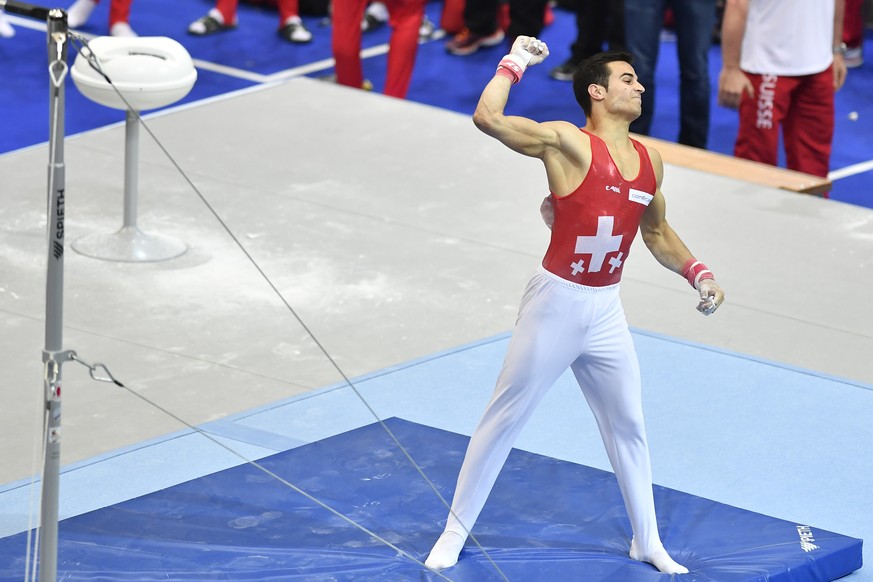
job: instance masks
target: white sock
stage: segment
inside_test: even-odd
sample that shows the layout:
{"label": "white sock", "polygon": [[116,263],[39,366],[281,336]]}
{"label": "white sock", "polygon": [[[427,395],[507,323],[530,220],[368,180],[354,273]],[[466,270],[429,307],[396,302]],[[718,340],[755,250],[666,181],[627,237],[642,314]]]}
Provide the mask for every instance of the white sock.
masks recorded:
{"label": "white sock", "polygon": [[665,550],[662,545],[648,556],[642,556],[636,546],[634,538],[632,539],[629,556],[630,558],[635,560],[649,563],[656,567],[661,573],[678,574],[685,574],[689,572],[687,568],[674,561]]}
{"label": "white sock", "polygon": [[68,26],[71,28],[76,28],[86,24],[90,16],[97,4],[97,0],[76,0],[72,6],[67,10],[68,18]]}
{"label": "white sock", "polygon": [[452,566],[456,564],[460,553],[466,541],[465,536],[451,531],[445,531],[440,537],[435,544],[425,562],[425,566],[433,570],[441,570]]}
{"label": "white sock", "polygon": [[15,30],[9,23],[4,12],[0,10],[0,37],[8,38],[15,35]]}
{"label": "white sock", "polygon": [[127,22],[116,22],[110,29],[110,35],[116,37],[138,37],[137,33],[133,30]]}

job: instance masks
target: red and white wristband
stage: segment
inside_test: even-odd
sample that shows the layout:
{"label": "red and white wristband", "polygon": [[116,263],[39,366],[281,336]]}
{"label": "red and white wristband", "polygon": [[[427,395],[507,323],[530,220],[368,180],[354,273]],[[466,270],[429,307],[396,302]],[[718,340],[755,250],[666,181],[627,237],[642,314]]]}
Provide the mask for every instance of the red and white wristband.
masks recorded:
{"label": "red and white wristband", "polygon": [[496,74],[509,78],[513,84],[518,83],[521,79],[526,68],[526,63],[518,56],[511,54],[506,54],[500,62],[497,69]]}
{"label": "red and white wristband", "polygon": [[681,273],[696,290],[700,281],[708,279],[714,279],[713,273],[701,262],[693,258],[692,258],[684,263]]}

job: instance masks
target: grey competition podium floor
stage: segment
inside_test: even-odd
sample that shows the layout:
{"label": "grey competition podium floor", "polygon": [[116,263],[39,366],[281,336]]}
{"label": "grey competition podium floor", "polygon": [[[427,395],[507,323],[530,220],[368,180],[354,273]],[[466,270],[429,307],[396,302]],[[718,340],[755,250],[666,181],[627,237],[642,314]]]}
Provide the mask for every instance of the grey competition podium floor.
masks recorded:
{"label": "grey competition podium floor", "polygon": [[[549,238],[537,209],[546,192],[540,163],[512,153],[476,130],[469,117],[301,77],[146,117],[146,123],[201,194],[197,193],[143,130],[140,137],[139,225],[144,231],[175,237],[190,247],[178,259],[148,263],[111,262],[83,256],[66,245],[64,344],[86,362],[102,362],[126,385],[192,425],[203,425],[288,403],[330,395],[330,415],[318,418],[325,432],[362,405],[341,377],[360,378],[506,336],[513,323],[518,299]],[[621,287],[625,309],[640,342],[641,361],[669,375],[653,375],[646,389],[667,391],[646,403],[656,483],[734,505],[866,539],[872,538],[873,438],[873,302],[873,211],[668,166],[664,186],[670,222],[697,256],[709,264],[726,290],[727,302],[714,318],[697,314],[695,294],[680,277],[664,270],[637,241]],[[20,493],[34,473],[41,410],[46,248],[45,226],[47,146],[0,155],[0,347],[4,371],[0,388],[0,506],[4,507],[3,535],[24,530]],[[62,516],[125,497],[125,472],[100,470],[110,460],[163,443],[185,426],[123,390],[90,379],[86,368],[71,361],[64,366],[63,465],[76,473],[77,487],[62,488]],[[118,230],[122,219],[124,126],[120,124],[66,139],[66,240]],[[451,370],[451,357],[440,371],[403,394],[416,421],[469,434],[488,392],[490,375],[467,400],[463,371]],[[553,443],[567,439],[575,421],[550,422],[547,413],[563,410],[560,402],[539,412],[520,447],[606,468],[599,441],[585,454]],[[177,449],[164,458],[190,469],[217,451]],[[730,370],[745,370],[749,361],[768,371],[738,390]],[[686,346],[677,352],[649,351],[652,344]],[[707,353],[724,355],[719,366],[708,365]],[[267,277],[294,310],[292,314],[267,283]],[[792,379],[815,378],[794,393]],[[849,579],[873,580],[864,568]],[[575,397],[570,388],[552,398]]]}

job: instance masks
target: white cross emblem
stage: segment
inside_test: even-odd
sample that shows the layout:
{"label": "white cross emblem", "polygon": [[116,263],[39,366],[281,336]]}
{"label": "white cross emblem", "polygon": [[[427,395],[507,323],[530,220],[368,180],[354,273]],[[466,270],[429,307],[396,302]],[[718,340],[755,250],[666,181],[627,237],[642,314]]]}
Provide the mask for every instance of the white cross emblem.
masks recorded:
{"label": "white cross emblem", "polygon": [[[618,251],[622,241],[622,235],[613,235],[614,216],[599,216],[597,231],[594,236],[577,236],[575,254],[591,254],[591,259],[588,272],[597,272],[601,270],[607,254]],[[610,260],[611,269],[610,273],[620,266],[622,253],[616,258]],[[574,275],[582,270],[581,260],[577,263],[573,263]]]}
{"label": "white cross emblem", "polygon": [[584,262],[581,258],[577,262],[571,263],[572,271],[572,275],[576,275],[580,272],[584,272]]}
{"label": "white cross emblem", "polygon": [[620,268],[622,264],[622,260],[623,252],[619,252],[618,256],[609,259],[609,263],[611,267],[609,271],[611,275],[615,270],[615,269]]}

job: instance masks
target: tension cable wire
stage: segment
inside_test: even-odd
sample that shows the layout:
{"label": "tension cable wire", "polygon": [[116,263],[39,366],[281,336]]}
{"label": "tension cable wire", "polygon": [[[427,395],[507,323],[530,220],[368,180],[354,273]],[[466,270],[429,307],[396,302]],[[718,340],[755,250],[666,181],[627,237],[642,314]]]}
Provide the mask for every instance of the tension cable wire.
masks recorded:
{"label": "tension cable wire", "polygon": [[[36,514],[42,512],[34,507],[37,505],[37,499],[41,499],[43,490],[45,457],[48,445],[49,410],[46,409],[43,415],[43,427],[40,439],[40,450],[35,449],[32,459],[34,464],[39,460],[41,469],[32,468],[32,476],[30,486],[30,496],[28,512],[28,521],[25,566],[25,581],[35,582],[37,574],[40,535],[35,535],[35,529],[38,533],[40,524],[34,520]],[[40,476],[37,495],[34,494],[34,481],[38,473]]]}
{"label": "tension cable wire", "polygon": [[[71,38],[75,41],[79,41],[80,45],[87,53],[83,53],[91,67],[101,75],[133,113],[160,149],[232,240],[298,323],[346,384],[387,434],[420,476],[428,485],[444,506],[456,517],[449,504],[408,451],[372,407],[363,395],[315,334],[291,305],[250,253],[162,143],[142,119],[138,111],[131,107],[126,99],[102,69],[96,55],[91,51],[87,40],[82,36],[70,33]],[[297,487],[254,462],[217,441],[210,439],[273,477],[344,519],[385,544],[422,565],[423,563],[355,522],[307,494]],[[465,525],[461,523],[466,533],[505,582],[510,581],[485,549]],[[196,431],[205,434],[168,411],[135,392],[127,389],[133,394]],[[105,380],[124,387],[110,376]],[[95,375],[92,368],[92,378],[99,379]],[[101,368],[108,373],[104,366],[100,364]]]}
{"label": "tension cable wire", "polygon": [[[89,364],[77,356],[75,352],[71,352],[70,359],[88,367],[91,378],[97,381],[111,383],[119,387],[193,431],[199,434],[220,447],[293,490],[304,497],[394,550],[401,555],[420,565],[425,566],[416,557],[326,504],[256,461],[250,459],[202,429],[191,424],[166,408],[127,386],[113,376],[106,365],[99,363]],[[443,578],[449,580],[445,575],[435,572]]]}

